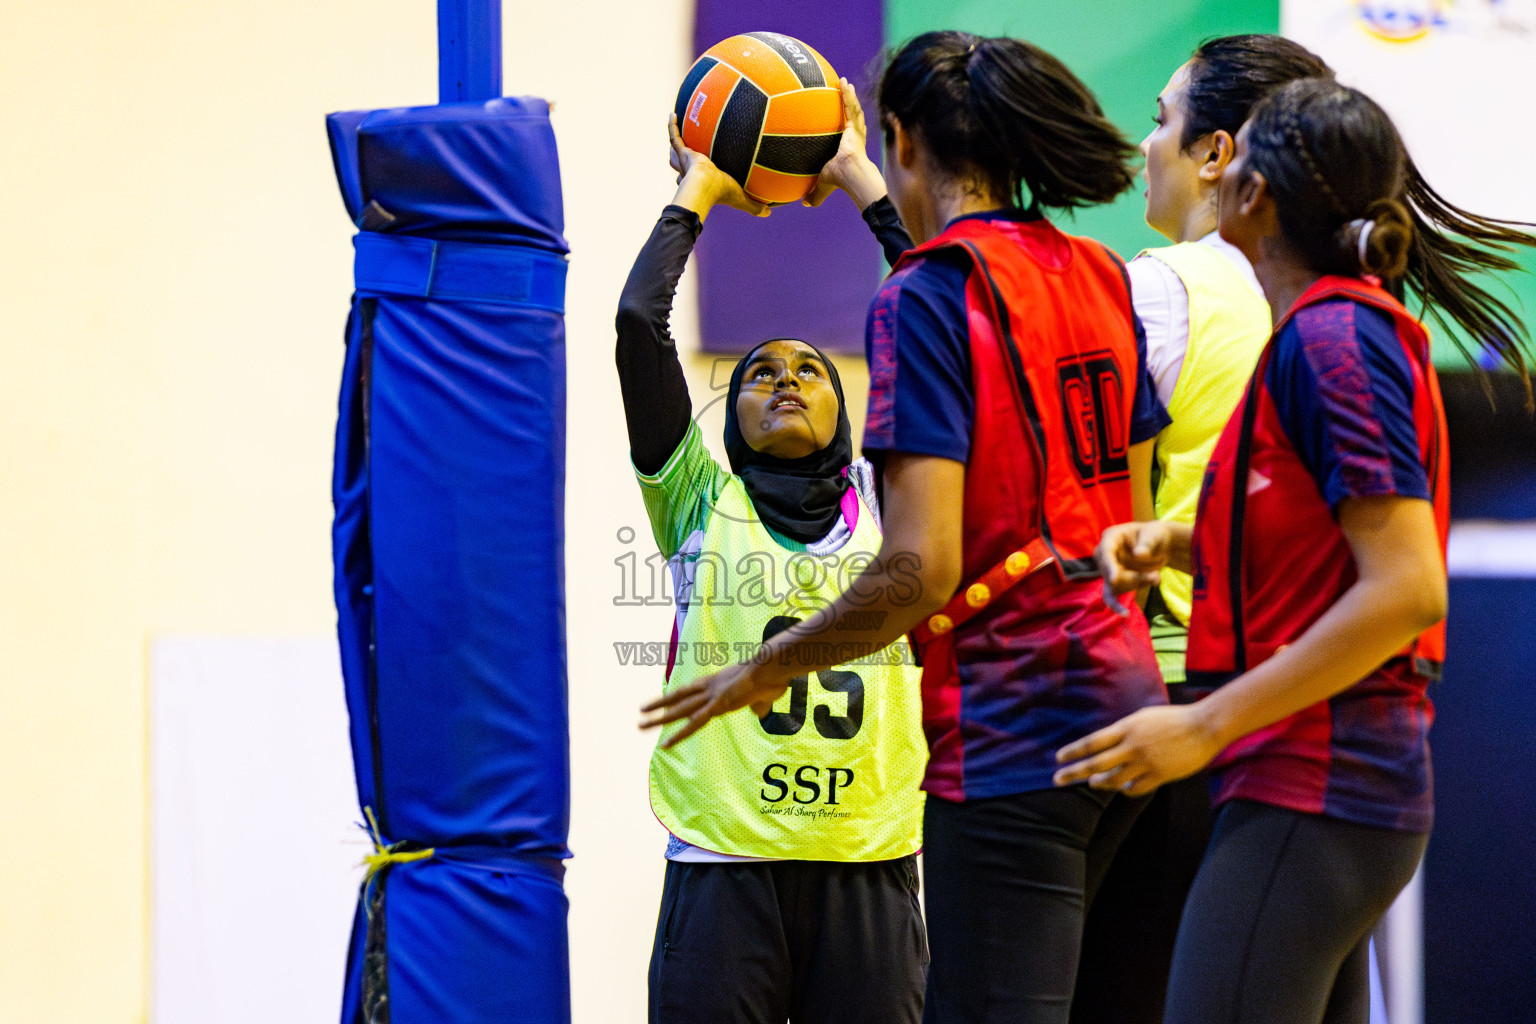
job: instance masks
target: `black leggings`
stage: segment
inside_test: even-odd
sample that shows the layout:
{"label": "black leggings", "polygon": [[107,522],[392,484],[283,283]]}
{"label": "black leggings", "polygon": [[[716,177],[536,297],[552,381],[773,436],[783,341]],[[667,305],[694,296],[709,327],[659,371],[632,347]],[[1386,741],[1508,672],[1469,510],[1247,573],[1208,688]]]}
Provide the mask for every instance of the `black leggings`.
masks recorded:
{"label": "black leggings", "polygon": [[1427,834],[1377,828],[1242,800],[1227,803],[1219,813],[1211,843],[1188,897],[1175,948],[1164,1024],[1367,1024],[1369,1017],[1367,941],[1371,930],[1411,878],[1427,846]]}
{"label": "black leggings", "polygon": [[925,1024],[963,1024],[1006,1021],[1010,1024],[1064,1024],[1068,1018],[1086,904],[1103,878],[1112,857],[1145,802],[1077,786],[955,803],[930,797],[925,810],[924,880],[931,959],[924,1013]]}
{"label": "black leggings", "polygon": [[1203,859],[1213,828],[1210,776],[1203,772],[1156,789],[1117,854],[1087,913],[1070,1024],[1161,1024],[1174,948],[1185,901]]}
{"label": "black leggings", "polygon": [[[1120,847],[1087,913],[1070,1024],[1162,1024],[1170,967],[1183,907],[1211,837],[1215,815],[1211,803],[1211,777],[1206,771],[1156,789]],[[1170,702],[1178,704],[1191,703],[1204,693],[1184,685],[1169,686]]]}

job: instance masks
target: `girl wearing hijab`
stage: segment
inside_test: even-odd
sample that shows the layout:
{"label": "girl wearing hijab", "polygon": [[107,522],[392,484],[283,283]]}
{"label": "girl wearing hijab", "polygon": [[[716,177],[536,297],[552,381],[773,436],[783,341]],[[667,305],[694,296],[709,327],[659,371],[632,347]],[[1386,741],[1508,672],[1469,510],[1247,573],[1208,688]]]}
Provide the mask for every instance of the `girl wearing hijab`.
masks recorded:
{"label": "girl wearing hijab", "polygon": [[[742,716],[679,748],[657,747],[649,775],[653,810],[670,832],[664,888],[650,970],[649,1020],[655,1024],[917,1024],[921,1011],[926,940],[918,904],[915,856],[920,844],[923,763],[918,676],[905,640],[887,649],[839,650],[832,664],[793,677],[787,693],[757,716]],[[677,610],[666,688],[683,687],[831,603],[882,545],[870,465],[852,457],[851,432],[837,369],[828,357],[804,341],[781,337],[759,344],[733,368],[726,403],[725,445],[731,469],[720,468],[705,448],[668,326],[672,296],[704,220],[717,203],[766,216],[735,182],[681,142],[674,119],[670,134],[679,187],[634,264],[619,305],[617,358],[633,461],[655,537],[673,572]],[[877,232],[889,250],[907,244],[892,212]]]}
{"label": "girl wearing hijab", "polygon": [[[820,650],[859,640],[882,644],[911,630],[922,653],[924,723],[929,745],[924,830],[926,909],[932,952],[924,1014],[931,1024],[1002,1021],[1059,1024],[1067,1020],[1086,905],[1141,802],[1080,786],[1065,792],[1052,787],[1055,746],[1166,698],[1139,608],[1118,615],[1106,605],[1091,555],[1103,526],[1133,507],[1131,476],[1143,472],[1163,418],[1147,379],[1123,264],[1099,242],[1062,233],[1043,214],[1109,202],[1131,186],[1133,148],[1105,116],[1091,92],[1057,58],[1021,40],[935,31],[904,44],[883,73],[879,97],[890,198],[919,245],[900,258],[871,306],[865,338],[872,378],[864,447],[881,458],[884,542],[880,557],[828,611],[766,642],[762,658],[736,665],[654,702],[652,724],[679,722],[665,737],[680,749],[752,718],[729,711],[781,698],[789,665],[824,664]],[[902,559],[913,559],[920,588],[909,596],[890,588]],[[883,614],[855,619],[843,613],[860,608]]]}

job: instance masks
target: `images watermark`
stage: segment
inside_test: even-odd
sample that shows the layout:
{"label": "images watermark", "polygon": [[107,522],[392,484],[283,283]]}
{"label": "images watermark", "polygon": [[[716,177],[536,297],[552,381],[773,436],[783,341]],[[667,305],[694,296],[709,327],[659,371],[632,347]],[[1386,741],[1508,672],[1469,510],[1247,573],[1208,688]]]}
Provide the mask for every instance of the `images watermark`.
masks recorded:
{"label": "images watermark", "polygon": [[[902,551],[884,557],[865,551],[827,553],[794,552],[785,557],[755,550],[733,558],[704,548],[702,530],[694,534],[694,543],[668,558],[654,548],[642,559],[640,532],[625,525],[615,535],[623,551],[611,561],[615,569],[615,607],[674,607],[684,614],[707,607],[757,609],[770,616],[766,630],[823,613],[839,598],[847,605],[830,626],[841,633],[879,633],[889,617],[889,609],[872,607],[878,603],[906,607],[920,600],[923,590],[920,555]],[[760,643],[749,641],[691,642],[675,639],[671,641],[613,641],[616,659],[620,667],[721,667],[767,656]],[[849,642],[835,644],[806,641],[784,651],[782,664],[898,665],[915,663],[908,645]],[[798,617],[781,615],[792,610]]]}
{"label": "images watermark", "polygon": [[[808,551],[794,552],[781,560],[767,551],[753,551],[733,557],[703,548],[702,532],[670,558],[654,548],[644,559],[634,546],[639,533],[627,525],[617,531],[616,540],[627,549],[611,561],[617,570],[617,588],[611,603],[620,607],[696,605],[773,608],[788,605],[814,612],[827,605],[836,594],[861,610],[884,600],[903,608],[920,600],[922,558],[914,552],[898,552],[881,558],[876,552],[860,551],[817,554]],[[882,619],[860,625],[856,616],[843,615],[838,628],[879,629]]]}
{"label": "images watermark", "polygon": [[[708,642],[614,641],[613,645],[618,665],[625,667],[642,667],[691,666],[703,668],[722,668],[728,665],[753,661],[763,665],[770,659],[763,645],[751,642]],[[915,665],[915,660],[909,645],[896,644],[880,647],[866,643],[849,642],[833,644],[814,641],[804,641],[780,651],[780,664],[811,666],[821,664],[877,666]]]}

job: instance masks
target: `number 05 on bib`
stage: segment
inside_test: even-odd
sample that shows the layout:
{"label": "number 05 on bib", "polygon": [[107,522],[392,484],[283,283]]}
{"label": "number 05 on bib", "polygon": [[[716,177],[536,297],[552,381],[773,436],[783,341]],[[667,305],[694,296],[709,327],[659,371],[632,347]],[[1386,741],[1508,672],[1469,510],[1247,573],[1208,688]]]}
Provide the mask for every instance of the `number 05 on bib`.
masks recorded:
{"label": "number 05 on bib", "polygon": [[[651,801],[656,816],[676,837],[700,848],[733,855],[828,861],[876,861],[913,854],[921,847],[922,779],[928,752],[921,728],[920,674],[905,638],[881,650],[850,653],[849,661],[830,670],[799,675],[762,720],[748,709],[722,716],[675,748],[654,751],[650,775]],[[784,549],[757,519],[739,478],[725,484],[706,528],[667,690],[682,686],[738,660],[739,644],[764,640],[830,604],[881,546],[874,516],[861,500],[854,534],[838,553],[821,556]]]}

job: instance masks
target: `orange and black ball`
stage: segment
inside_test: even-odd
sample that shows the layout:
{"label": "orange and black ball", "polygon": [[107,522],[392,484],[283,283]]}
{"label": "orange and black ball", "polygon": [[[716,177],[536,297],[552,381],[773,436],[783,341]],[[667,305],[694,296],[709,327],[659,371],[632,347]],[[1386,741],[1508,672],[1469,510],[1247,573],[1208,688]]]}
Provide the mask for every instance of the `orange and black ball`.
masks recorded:
{"label": "orange and black ball", "polygon": [[810,46],[785,34],[754,32],[730,37],[710,48],[691,67],[678,94],[676,112],[683,141],[688,147],[709,156],[716,166],[740,183],[748,195],[766,204],[795,202],[808,194],[825,163],[836,153],[846,119],[838,77],[830,64]]}

